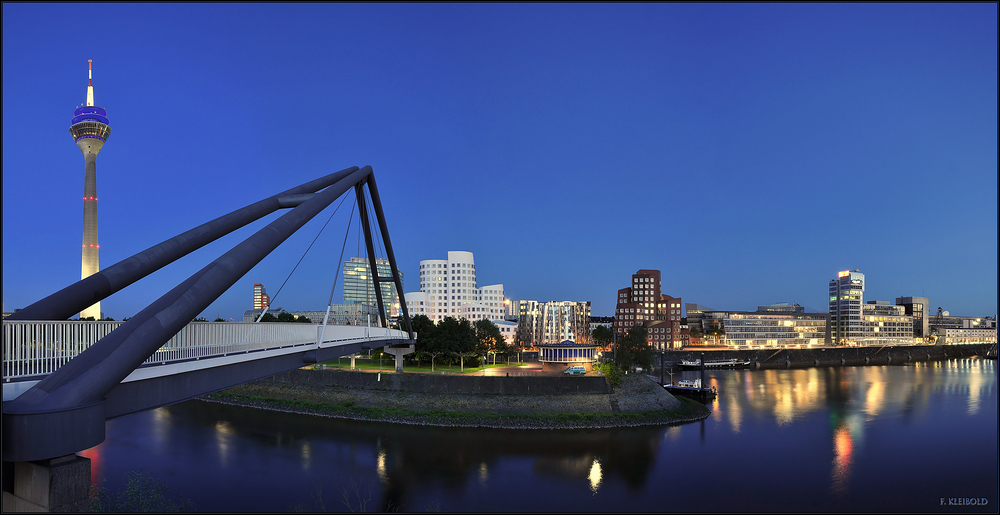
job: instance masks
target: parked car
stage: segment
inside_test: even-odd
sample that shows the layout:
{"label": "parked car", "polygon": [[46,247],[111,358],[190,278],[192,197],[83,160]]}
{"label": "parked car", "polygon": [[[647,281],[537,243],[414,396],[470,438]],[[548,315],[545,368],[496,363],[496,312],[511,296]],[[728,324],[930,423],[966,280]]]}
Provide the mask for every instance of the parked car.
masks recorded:
{"label": "parked car", "polygon": [[582,375],[586,374],[586,370],[584,366],[572,366],[563,371],[565,374],[572,375]]}

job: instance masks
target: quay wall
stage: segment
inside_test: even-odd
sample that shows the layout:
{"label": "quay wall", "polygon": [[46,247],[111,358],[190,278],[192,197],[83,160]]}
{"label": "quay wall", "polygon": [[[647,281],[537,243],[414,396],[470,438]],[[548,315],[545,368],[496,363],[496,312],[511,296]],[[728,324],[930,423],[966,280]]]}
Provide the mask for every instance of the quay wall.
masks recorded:
{"label": "quay wall", "polygon": [[378,373],[340,370],[336,369],[318,370],[304,370],[298,369],[259,380],[263,384],[270,382],[293,384],[303,386],[330,386],[354,389],[413,392],[420,393],[447,394],[541,395],[588,394],[608,394],[612,391],[603,376],[523,376],[511,377],[495,376],[445,375],[418,373]]}
{"label": "quay wall", "polygon": [[700,359],[703,353],[706,360],[732,359],[749,360],[752,368],[795,368],[821,366],[843,366],[900,364],[984,355],[992,344],[982,345],[912,346],[857,347],[830,347],[807,349],[772,349],[734,350],[694,349],[690,348],[678,351],[666,351],[664,358],[666,362],[675,362]]}

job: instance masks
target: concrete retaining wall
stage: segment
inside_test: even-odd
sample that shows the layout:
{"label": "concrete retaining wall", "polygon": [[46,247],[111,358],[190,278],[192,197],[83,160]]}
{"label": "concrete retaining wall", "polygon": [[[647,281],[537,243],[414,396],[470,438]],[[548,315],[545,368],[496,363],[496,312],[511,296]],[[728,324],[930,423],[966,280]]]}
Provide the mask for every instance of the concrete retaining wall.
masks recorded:
{"label": "concrete retaining wall", "polygon": [[520,376],[516,377],[488,376],[465,376],[412,373],[377,373],[337,370],[304,370],[300,369],[273,376],[259,381],[283,382],[311,386],[331,386],[360,389],[445,394],[546,395],[581,394],[611,394],[609,386],[603,377]]}
{"label": "concrete retaining wall", "polygon": [[665,355],[665,361],[675,361],[700,359],[703,352],[706,360],[733,359],[750,360],[752,367],[765,368],[794,368],[818,366],[845,366],[899,364],[983,355],[991,345],[948,345],[950,346],[857,347],[805,349],[699,350],[668,351]]}

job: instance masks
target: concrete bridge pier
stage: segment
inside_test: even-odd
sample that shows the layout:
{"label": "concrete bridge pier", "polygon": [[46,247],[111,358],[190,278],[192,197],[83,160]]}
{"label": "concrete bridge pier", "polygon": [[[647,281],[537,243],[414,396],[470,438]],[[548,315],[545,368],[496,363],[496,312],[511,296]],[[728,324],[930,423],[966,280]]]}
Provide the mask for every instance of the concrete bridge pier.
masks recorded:
{"label": "concrete bridge pier", "polygon": [[3,496],[2,500],[4,512],[89,512],[91,485],[91,460],[76,454],[71,454],[61,457],[29,462],[3,462]]}
{"label": "concrete bridge pier", "polygon": [[395,371],[402,374],[403,368],[403,356],[415,352],[415,345],[409,345],[404,347],[393,347],[387,346],[383,347],[384,352],[395,356]]}

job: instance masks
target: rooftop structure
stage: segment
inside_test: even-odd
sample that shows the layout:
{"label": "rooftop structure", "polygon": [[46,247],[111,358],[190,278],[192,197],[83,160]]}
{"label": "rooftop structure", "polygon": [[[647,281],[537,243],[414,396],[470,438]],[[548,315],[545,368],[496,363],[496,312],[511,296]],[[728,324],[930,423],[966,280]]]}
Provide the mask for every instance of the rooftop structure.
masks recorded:
{"label": "rooftop structure", "polygon": [[[99,271],[96,169],[96,158],[111,132],[106,111],[95,104],[92,80],[92,60],[88,60],[88,82],[86,102],[75,110],[69,131],[78,147],[84,155],[85,165],[83,229],[83,240],[81,278],[82,280]],[[98,302],[82,310],[80,318],[92,317],[96,320],[101,318],[100,302]]]}

